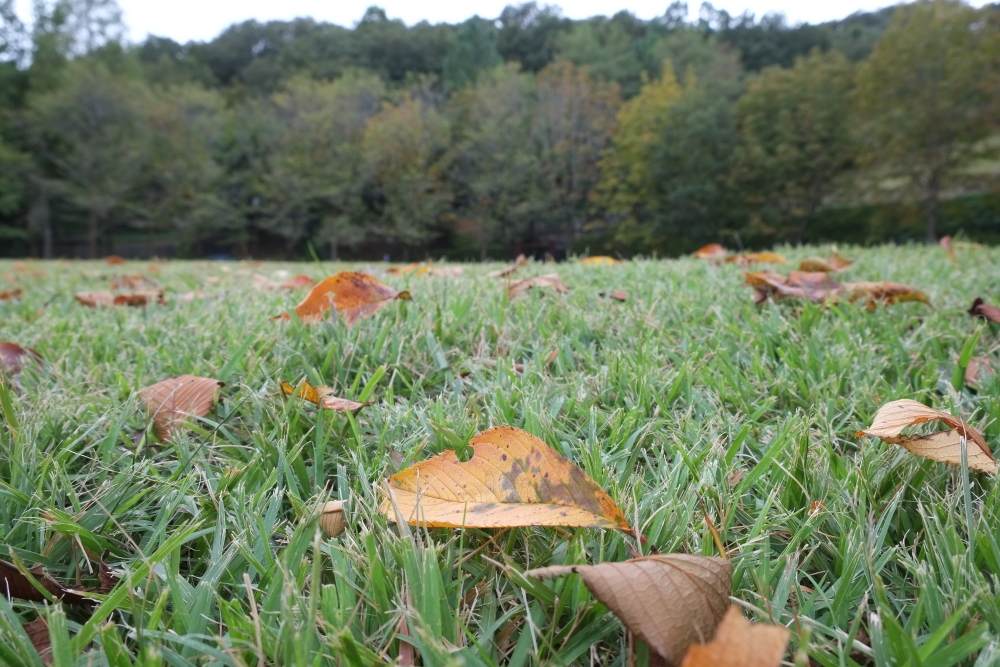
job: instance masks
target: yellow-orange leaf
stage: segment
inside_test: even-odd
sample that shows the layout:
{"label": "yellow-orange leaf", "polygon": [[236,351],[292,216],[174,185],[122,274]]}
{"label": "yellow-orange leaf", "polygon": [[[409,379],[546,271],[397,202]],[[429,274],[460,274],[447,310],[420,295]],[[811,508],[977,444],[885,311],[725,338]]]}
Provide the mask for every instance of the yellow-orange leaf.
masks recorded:
{"label": "yellow-orange leaf", "polygon": [[725,256],[728,254],[728,250],[723,246],[717,243],[711,243],[702,247],[693,253],[693,257],[701,259],[707,259],[720,258]]}
{"label": "yellow-orange leaf", "polygon": [[[372,315],[394,299],[411,300],[409,292],[396,290],[367,274],[355,272],[343,272],[327,278],[315,286],[295,309],[296,314],[304,322],[319,322],[331,307],[335,307],[345,322],[350,324],[362,317]],[[271,319],[291,319],[287,313]]]}
{"label": "yellow-orange leaf", "polygon": [[741,266],[745,267],[757,263],[787,264],[787,260],[783,257],[773,252],[761,252],[759,253],[747,253],[730,257],[726,259],[726,263],[737,263]]}
{"label": "yellow-orange leaf", "polygon": [[629,530],[629,526],[622,513],[605,491],[581,469],[536,437],[522,430],[507,426],[498,426],[476,435],[469,444],[473,454],[469,461],[460,462],[454,451],[449,450],[397,473],[388,479],[388,488],[393,497],[382,504],[382,511],[392,520],[396,520],[396,507],[408,524],[432,527],[450,527],[499,528],[519,526],[574,526]]}
{"label": "yellow-orange leaf", "polygon": [[774,625],[752,624],[744,618],[738,607],[731,606],[720,623],[712,641],[706,644],[691,644],[680,667],[780,667],[791,634],[786,627]]}
{"label": "yellow-orange leaf", "polygon": [[387,273],[391,274],[400,275],[404,275],[412,272],[416,270],[420,267],[420,263],[418,262],[402,267],[394,267],[387,269]]}
{"label": "yellow-orange leaf", "polygon": [[[997,473],[997,463],[982,435],[962,420],[948,413],[933,409],[914,400],[902,399],[885,404],[878,410],[870,427],[857,433],[857,437],[865,435],[879,438],[885,442],[899,445],[919,456],[956,465],[961,463],[961,443],[963,434],[967,442],[967,456],[969,468],[993,474]],[[931,421],[941,421],[953,429],[922,436],[903,436],[903,430],[910,426]]]}
{"label": "yellow-orange leaf", "polygon": [[544,567],[525,572],[526,577],[551,578],[573,573],[580,574],[589,590],[614,613],[636,635],[667,661],[668,665],[677,665],[691,644],[710,639],[728,607],[732,581],[732,564],[726,559],[682,554],[660,554],[625,561],[588,565]]}
{"label": "yellow-orange leaf", "polygon": [[33,357],[40,362],[42,357],[34,350],[30,348],[25,348],[15,343],[6,341],[0,341],[0,371],[12,375],[18,375],[21,371],[23,362]]}
{"label": "yellow-orange leaf", "polygon": [[285,395],[295,395],[315,404],[321,408],[341,412],[354,412],[362,408],[365,404],[334,396],[333,391],[330,387],[322,385],[314,387],[306,381],[302,381],[297,389],[289,383],[282,381],[280,384],[282,391]]}
{"label": "yellow-orange leaf", "polygon": [[620,260],[607,256],[592,256],[580,260],[580,264],[591,265],[601,265],[608,266],[621,264]]}
{"label": "yellow-orange leaf", "polygon": [[536,287],[551,287],[561,293],[568,293],[571,289],[564,283],[563,283],[557,274],[554,273],[520,280],[512,282],[508,285],[508,297],[513,298],[529,289]]}
{"label": "yellow-orange leaf", "polygon": [[142,389],[138,395],[145,405],[152,418],[157,436],[161,441],[167,441],[174,430],[189,416],[200,417],[206,415],[219,399],[220,389],[226,384],[215,379],[190,375],[183,375],[162,381]]}

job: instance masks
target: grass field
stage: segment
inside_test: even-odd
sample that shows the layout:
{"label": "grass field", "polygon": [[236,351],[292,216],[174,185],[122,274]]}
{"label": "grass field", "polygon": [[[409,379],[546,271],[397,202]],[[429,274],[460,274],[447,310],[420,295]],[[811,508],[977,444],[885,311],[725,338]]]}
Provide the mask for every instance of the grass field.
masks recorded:
{"label": "grass field", "polygon": [[[0,278],[24,289],[21,301],[0,302],[0,338],[37,349],[47,362],[4,384],[6,424],[0,430],[0,558],[44,566],[57,580],[96,588],[98,557],[109,548],[109,564],[130,578],[92,609],[0,600],[0,665],[42,665],[20,627],[40,613],[47,616],[57,665],[367,665],[391,663],[411,644],[421,665],[625,665],[646,663],[645,648],[631,646],[623,627],[574,576],[542,582],[521,578],[520,571],[551,564],[626,560],[636,540],[624,533],[591,529],[518,528],[501,531],[416,529],[408,540],[379,510],[381,481],[402,467],[463,444],[476,432],[500,423],[524,428],[576,462],[607,491],[658,551],[718,555],[705,515],[718,530],[734,566],[733,599],[754,619],[791,628],[790,665],[1000,665],[1000,489],[993,478],[920,458],[875,439],[855,437],[884,402],[909,397],[967,417],[995,448],[1000,439],[1000,381],[990,381],[977,394],[953,381],[962,347],[1000,361],[998,328],[965,314],[974,297],[1000,302],[1000,249],[957,247],[962,266],[954,267],[939,247],[840,248],[856,261],[843,278],[905,282],[925,291],[931,304],[906,303],[876,308],[783,303],[754,307],[739,268],[694,260],[634,261],[615,266],[528,264],[519,277],[557,271],[573,292],[535,290],[509,301],[501,282],[485,274],[501,265],[467,266],[463,278],[379,275],[382,280],[414,295],[352,325],[268,321],[295,304],[304,293],[255,290],[251,274],[307,273],[317,278],[360,265],[170,262],[149,274],[148,263],[0,263]],[[146,385],[187,372],[224,380],[223,401],[207,416],[162,445],[149,433],[138,447],[133,432],[149,425],[135,392]],[[148,274],[166,287],[167,306],[91,309],[74,302],[73,292],[107,288],[114,275]],[[378,401],[353,418],[274,395],[278,380],[304,377],[349,399]],[[329,499],[345,499],[351,526],[340,538],[328,539],[317,529],[317,509]],[[781,249],[791,262],[827,249]],[[629,291],[625,304],[597,296],[610,288]],[[170,296],[199,288],[208,296],[186,303]]]}

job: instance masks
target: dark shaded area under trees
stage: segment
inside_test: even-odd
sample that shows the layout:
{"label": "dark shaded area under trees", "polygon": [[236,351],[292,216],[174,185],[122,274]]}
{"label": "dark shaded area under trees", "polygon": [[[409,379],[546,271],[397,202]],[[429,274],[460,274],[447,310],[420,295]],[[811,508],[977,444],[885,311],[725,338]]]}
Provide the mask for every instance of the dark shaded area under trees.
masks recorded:
{"label": "dark shaded area under trees", "polygon": [[426,255],[468,258],[575,252],[677,255],[712,241],[751,247],[783,242],[923,240],[958,231],[983,242],[1000,242],[1000,4],[977,10],[955,0],[923,1],[818,25],[789,25],[780,14],[731,16],[704,3],[694,21],[680,2],[648,22],[626,12],[574,22],[556,8],[531,2],[507,7],[498,18],[473,17],[463,23],[408,26],[372,6],[352,29],[310,20],[236,23],[210,42],[182,44],[156,36],[136,45],[124,43],[122,16],[114,0],[38,1],[30,30],[14,11],[13,0],[0,0],[0,256],[203,256],[421,258]]}

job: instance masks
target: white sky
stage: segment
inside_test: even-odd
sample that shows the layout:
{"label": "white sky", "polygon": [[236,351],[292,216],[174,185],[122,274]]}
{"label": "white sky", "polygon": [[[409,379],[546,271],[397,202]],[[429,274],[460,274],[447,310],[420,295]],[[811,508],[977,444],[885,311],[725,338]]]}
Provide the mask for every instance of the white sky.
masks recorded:
{"label": "white sky", "polygon": [[[233,23],[249,20],[284,20],[304,16],[349,27],[359,20],[368,6],[375,4],[384,8],[390,18],[400,18],[410,25],[420,21],[458,23],[475,14],[488,18],[497,17],[510,0],[188,0],[119,0],[133,41],[141,41],[150,33],[171,38],[181,43],[191,40],[209,40]],[[714,0],[713,5],[737,15],[748,9],[759,16],[770,11],[782,11],[792,22],[820,22],[844,17],[857,10],[871,10],[894,3],[889,0]],[[644,20],[663,14],[671,0],[563,0],[549,3],[562,6],[564,16],[577,19],[598,15],[611,15],[625,8]],[[31,0],[15,0],[21,19],[28,21],[31,14]],[[688,0],[693,19],[696,15],[702,0]],[[987,0],[973,0],[972,5],[981,6]]]}

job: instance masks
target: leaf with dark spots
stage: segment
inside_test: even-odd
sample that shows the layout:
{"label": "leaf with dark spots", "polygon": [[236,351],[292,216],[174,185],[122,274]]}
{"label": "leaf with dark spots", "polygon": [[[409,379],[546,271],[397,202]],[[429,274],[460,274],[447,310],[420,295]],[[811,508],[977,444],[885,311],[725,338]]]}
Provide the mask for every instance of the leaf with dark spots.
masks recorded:
{"label": "leaf with dark spots", "polygon": [[[383,503],[382,511],[393,521],[397,507],[408,524],[432,527],[459,527],[496,528],[519,526],[580,526],[630,530],[628,523],[609,495],[578,467],[533,435],[512,427],[499,426],[479,434],[468,443],[474,455],[466,462],[461,462],[452,449],[391,476],[389,488],[393,498]],[[551,478],[541,476],[543,471],[552,473]]]}

